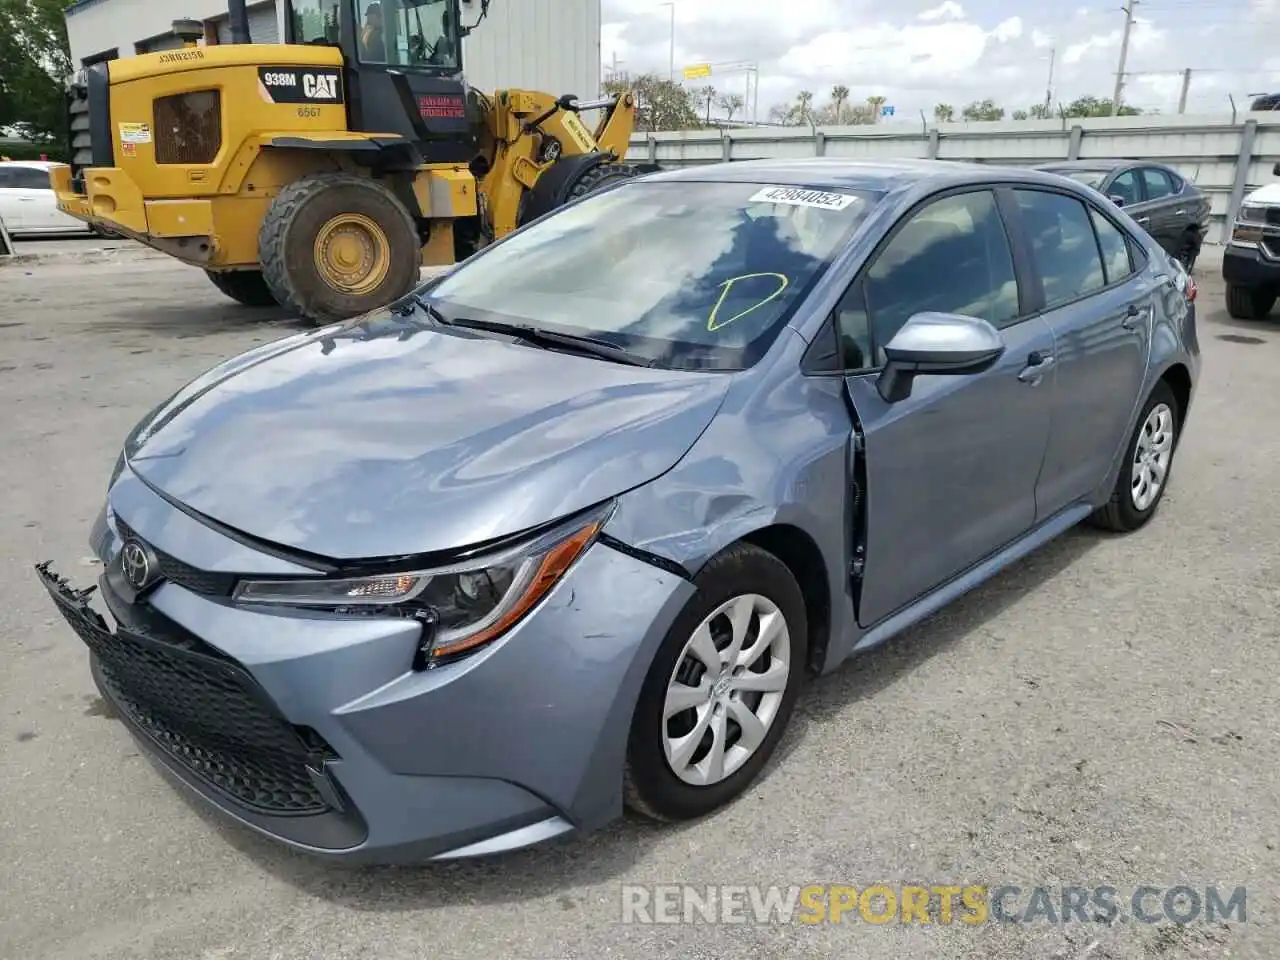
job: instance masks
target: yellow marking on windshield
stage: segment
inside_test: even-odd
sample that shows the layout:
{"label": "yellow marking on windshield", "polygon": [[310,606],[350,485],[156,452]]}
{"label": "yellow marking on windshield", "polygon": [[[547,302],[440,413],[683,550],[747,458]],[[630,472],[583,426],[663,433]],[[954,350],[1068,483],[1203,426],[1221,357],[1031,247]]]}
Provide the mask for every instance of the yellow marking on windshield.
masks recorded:
{"label": "yellow marking on windshield", "polygon": [[[785,290],[789,283],[788,278],[783,274],[771,272],[762,272],[743,275],[729,278],[721,284],[724,288],[712,310],[709,316],[707,326],[708,331],[716,331],[734,322],[777,298]],[[780,281],[778,288],[769,295],[753,305],[721,322],[717,322],[717,316],[732,286],[741,281],[760,277],[772,277]]]}

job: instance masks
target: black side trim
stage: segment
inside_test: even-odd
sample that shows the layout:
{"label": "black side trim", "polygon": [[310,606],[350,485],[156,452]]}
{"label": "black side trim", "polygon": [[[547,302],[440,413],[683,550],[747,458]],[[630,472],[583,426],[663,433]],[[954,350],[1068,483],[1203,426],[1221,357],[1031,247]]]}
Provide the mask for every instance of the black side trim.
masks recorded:
{"label": "black side trim", "polygon": [[105,62],[86,68],[86,74],[89,120],[89,132],[93,166],[100,167],[113,167],[114,161],[110,100],[109,67]]}
{"label": "black side trim", "polygon": [[293,137],[274,137],[269,146],[281,148],[350,153],[376,158],[377,165],[387,167],[391,166],[411,168],[421,165],[423,159],[417,147],[410,141],[396,137],[371,138],[360,140],[321,140]]}
{"label": "black side trim", "polygon": [[625,543],[608,534],[601,533],[598,537],[599,542],[619,552],[663,570],[689,582],[693,582],[694,578],[693,574],[679,563]]}

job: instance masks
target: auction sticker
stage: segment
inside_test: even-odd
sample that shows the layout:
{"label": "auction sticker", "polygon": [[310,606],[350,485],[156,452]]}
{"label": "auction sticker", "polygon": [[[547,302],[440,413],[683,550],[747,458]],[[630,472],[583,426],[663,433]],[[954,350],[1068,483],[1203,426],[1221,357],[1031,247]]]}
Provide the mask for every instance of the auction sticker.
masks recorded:
{"label": "auction sticker", "polygon": [[121,143],[143,144],[152,142],[152,137],[150,125],[146,123],[121,122],[118,124]]}
{"label": "auction sticker", "polygon": [[750,198],[748,202],[768,202],[833,210],[842,210],[857,202],[859,198],[855,196],[796,187],[773,186],[762,189]]}

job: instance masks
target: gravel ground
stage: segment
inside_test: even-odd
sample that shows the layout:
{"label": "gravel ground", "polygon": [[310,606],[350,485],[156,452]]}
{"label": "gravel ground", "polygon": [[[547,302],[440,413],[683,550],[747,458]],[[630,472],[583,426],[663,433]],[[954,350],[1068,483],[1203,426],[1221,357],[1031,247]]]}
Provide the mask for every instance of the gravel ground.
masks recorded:
{"label": "gravel ground", "polygon": [[[120,442],[131,424],[159,399],[220,358],[297,329],[286,317],[226,301],[200,273],[127,244],[63,241],[21,247],[37,256],[0,265],[1,488],[7,493],[0,531],[0,629],[6,661],[0,684],[0,958],[154,958],[158,960],[492,958],[1007,958],[1276,957],[1280,827],[1280,712],[1273,673],[1280,632],[1280,518],[1270,498],[1280,457],[1280,319],[1246,326],[1226,318],[1215,252],[1199,266],[1204,377],[1168,495],[1155,522],[1128,538],[1072,532],[890,645],[813,684],[769,776],[734,806],[701,823],[664,829],[629,820],[574,845],[521,853],[497,861],[394,870],[340,870],[283,852],[196,809],[156,773],[95,693],[83,649],[42,594],[30,565],[47,557],[84,583],[95,575],[84,543]],[[623,924],[623,884],[957,884],[1116,887],[1122,907],[1136,886],[1247,887],[1247,921],[1227,924],[1055,923]]]}

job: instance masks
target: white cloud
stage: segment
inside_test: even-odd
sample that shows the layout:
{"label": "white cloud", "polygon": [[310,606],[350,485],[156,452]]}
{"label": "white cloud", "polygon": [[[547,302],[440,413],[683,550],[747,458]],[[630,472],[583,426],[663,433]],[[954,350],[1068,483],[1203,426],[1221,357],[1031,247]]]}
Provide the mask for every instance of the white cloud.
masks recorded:
{"label": "white cloud", "polygon": [[992,38],[1000,42],[1007,42],[1018,39],[1023,34],[1023,24],[1021,18],[1017,16],[1013,16],[999,23],[990,34]]}
{"label": "white cloud", "polygon": [[846,72],[855,62],[858,76],[896,76],[903,79],[940,79],[974,67],[981,60],[988,34],[980,26],[970,23],[952,23],[898,28],[886,23],[867,25],[859,30],[824,33],[805,43],[793,47],[778,61],[781,68],[799,77],[814,78]]}
{"label": "white cloud", "polygon": [[917,18],[923,21],[931,21],[948,19],[955,20],[964,19],[965,14],[962,6],[953,0],[946,0],[937,7],[921,12]]}
{"label": "white cloud", "polygon": [[1048,47],[1052,45],[1053,39],[1049,34],[1035,27],[1031,33],[1031,37],[1033,46],[1040,49]]}

